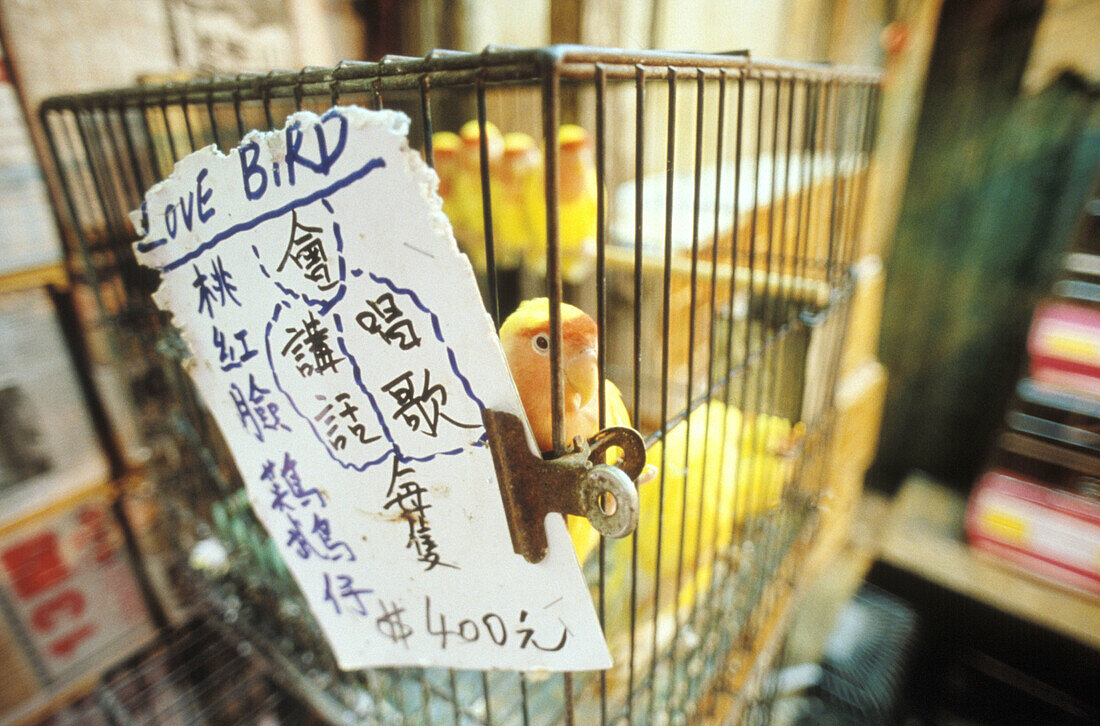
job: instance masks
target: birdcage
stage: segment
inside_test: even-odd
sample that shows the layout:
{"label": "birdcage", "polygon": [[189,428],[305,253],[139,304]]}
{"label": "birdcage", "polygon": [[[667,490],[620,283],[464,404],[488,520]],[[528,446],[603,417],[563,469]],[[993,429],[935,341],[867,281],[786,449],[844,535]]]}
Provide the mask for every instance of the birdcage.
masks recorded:
{"label": "birdcage", "polygon": [[[575,723],[684,723],[722,714],[751,712],[818,524],[834,411],[832,403],[847,319],[877,111],[878,74],[858,69],[756,60],[747,53],[709,54],[616,51],[571,46],[532,50],[491,47],[480,53],[434,52],[423,58],[387,57],[380,62],[198,79],[49,99],[40,111],[59,174],[65,226],[111,334],[117,362],[129,380],[171,542],[173,580],[275,664],[274,671],[334,722]],[[640,486],[641,520],[635,533],[622,540],[599,539],[578,554],[616,664],[604,672],[564,674],[406,669],[339,670],[308,608],[250,507],[226,446],[180,365],[183,344],[149,298],[159,281],[135,261],[131,246],[138,235],[126,216],[182,156],[212,143],[228,151],[251,129],[277,129],[292,112],[350,105],[401,110],[412,119],[409,141],[437,171],[457,240],[474,264],[488,311],[498,324],[525,295],[578,304],[598,321],[600,378],[616,381],[658,467],[658,477]],[[538,172],[537,222],[519,248],[507,221],[515,203],[504,156],[518,147]],[[214,537],[230,552],[225,566],[204,566],[195,547]],[[474,201],[447,205],[450,182],[473,185]],[[552,321],[552,345],[560,346],[560,321]]]}

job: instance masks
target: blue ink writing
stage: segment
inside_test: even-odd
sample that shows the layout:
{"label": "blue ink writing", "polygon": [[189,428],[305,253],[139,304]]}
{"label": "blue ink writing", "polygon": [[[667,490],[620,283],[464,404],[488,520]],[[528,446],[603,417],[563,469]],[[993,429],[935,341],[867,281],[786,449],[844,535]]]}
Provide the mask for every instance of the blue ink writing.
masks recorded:
{"label": "blue ink writing", "polygon": [[374,589],[356,587],[353,578],[347,575],[339,575],[333,576],[326,572],[324,576],[324,599],[331,603],[337,615],[342,614],[341,602],[350,612],[362,617],[368,616],[367,606],[364,600],[365,596],[373,593]]}
{"label": "blue ink writing", "polygon": [[271,390],[260,387],[256,382],[253,374],[249,374],[249,383],[247,396],[235,382],[230,384],[230,395],[233,401],[242,426],[260,442],[264,442],[265,432],[277,430],[291,431],[290,427],[281,420],[277,403],[266,400]]}
{"label": "blue ink writing", "polygon": [[[310,159],[301,152],[304,138],[300,123],[295,122],[287,126],[285,133],[286,137],[286,154],[284,159],[287,169],[288,182],[292,187],[295,183],[295,166],[300,165],[319,174],[328,175],[333,165],[340,156],[345,147],[347,139],[347,119],[341,115],[335,114],[328,117],[324,121],[313,126],[317,142],[317,159]],[[326,122],[331,119],[335,119],[339,125],[338,135],[335,146],[329,150],[324,128]]]}
{"label": "blue ink writing", "polygon": [[201,223],[205,223],[215,215],[216,211],[214,208],[206,206],[213,194],[213,189],[203,189],[203,180],[208,176],[208,170],[204,168],[198,175],[196,181],[196,194],[198,201],[198,215]]}
{"label": "blue ink writing", "polygon": [[254,140],[239,147],[238,157],[241,165],[243,186],[247,200],[254,201],[263,197],[267,187],[267,173],[259,164],[260,147]]}
{"label": "blue ink writing", "polygon": [[206,206],[213,194],[213,189],[203,189],[203,182],[208,174],[208,170],[203,168],[196,177],[195,191],[189,191],[186,197],[181,195],[176,202],[166,205],[164,212],[166,228],[170,239],[175,239],[178,231],[178,218],[182,217],[185,228],[189,231],[194,230],[194,217],[196,210],[196,197],[197,199],[199,221],[204,223],[214,216],[216,210]]}
{"label": "blue ink writing", "polygon": [[257,355],[258,351],[249,347],[247,341],[247,330],[241,329],[233,336],[238,342],[241,351],[238,357],[238,347],[230,340],[215,326],[213,330],[214,345],[219,349],[219,361],[221,370],[226,371],[233,370]]}
{"label": "blue ink writing", "polygon": [[[307,503],[314,497],[323,508],[326,504],[325,499],[318,489],[314,488],[306,489],[303,484],[297,469],[297,462],[285,451],[283,464],[277,473],[281,481],[300,502]],[[276,465],[274,461],[268,460],[264,463],[260,477],[261,480],[272,484],[276,483]]]}
{"label": "blue ink writing", "polygon": [[214,303],[218,304],[219,308],[224,308],[230,300],[239,307],[241,303],[236,296],[237,287],[231,282],[232,276],[224,267],[221,257],[217,255],[211,264],[211,270],[208,284],[208,275],[201,272],[197,264],[192,266],[196,276],[191,284],[198,292],[199,299],[198,306],[198,313],[203,315],[204,309],[210,318],[214,319]]}

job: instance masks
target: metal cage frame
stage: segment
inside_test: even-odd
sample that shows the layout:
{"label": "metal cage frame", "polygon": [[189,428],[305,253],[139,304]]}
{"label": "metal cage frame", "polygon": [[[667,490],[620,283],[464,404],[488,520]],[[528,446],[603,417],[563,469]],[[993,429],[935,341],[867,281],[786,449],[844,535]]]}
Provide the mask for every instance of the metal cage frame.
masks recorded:
{"label": "metal cage frame", "polygon": [[[880,73],[873,70],[753,59],[748,53],[710,54],[608,50],[556,45],[545,49],[487,48],[481,53],[434,51],[423,58],[394,57],[322,68],[206,78],[50,98],[39,109],[54,163],[63,234],[98,302],[120,366],[135,383],[137,409],[171,525],[165,529],[177,556],[170,572],[226,622],[218,626],[252,642],[289,684],[335,722],[584,723],[684,722],[724,708],[745,714],[782,633],[782,615],[815,532],[834,414],[833,405],[875,130]],[[665,488],[665,470],[677,468],[662,446],[660,486],[653,610],[648,619],[638,601],[638,534],[630,536],[629,646],[623,673],[545,676],[404,669],[340,673],[282,564],[270,556],[262,528],[250,513],[230,456],[179,364],[181,343],[149,300],[156,276],[136,263],[130,245],[137,236],[127,217],[148,187],[170,174],[172,162],[209,143],[231,149],[250,128],[277,129],[293,111],[356,101],[380,109],[397,97],[414,120],[409,139],[433,165],[432,137],[448,109],[433,109],[433,96],[460,92],[479,123],[486,306],[499,326],[502,312],[486,134],[491,99],[521,88],[536,93],[545,163],[545,295],[550,299],[552,415],[555,440],[562,451],[563,388],[560,304],[566,297],[559,244],[559,124],[585,113],[593,125],[597,205],[592,286],[599,334],[600,400],[614,354],[630,373],[628,404],[639,420],[647,381],[660,381],[657,421],[644,432],[651,447],[678,426],[686,426],[671,642],[659,632],[664,506],[677,492]],[[687,609],[681,608],[692,423],[711,441],[710,416],[700,425],[691,414],[718,399],[743,414],[736,434],[722,425],[721,448],[762,447],[758,428],[746,433],[745,416],[770,414],[781,396],[783,367],[803,368],[800,396],[806,399],[810,362],[818,405],[801,407],[805,432],[788,455],[791,473],[781,486],[781,506],[736,525],[730,546],[707,552],[713,575]],[[610,242],[608,163],[616,149],[629,159],[629,123],[611,132],[616,107],[633,120],[634,250]],[[644,251],[646,159],[662,161],[649,137],[663,98],[666,117],[660,255]],[[235,569],[218,578],[188,569],[184,552],[198,539],[213,534],[236,541]],[[612,615],[611,591],[612,545],[602,539],[588,566],[601,625]],[[617,269],[632,294],[631,320],[621,320],[633,349],[608,344],[608,327],[625,316],[609,302],[609,279]],[[691,184],[691,246],[673,253],[676,185]],[[659,330],[642,328],[647,282],[660,282]],[[670,337],[686,330],[686,381],[670,370]],[[644,364],[645,333],[660,334],[660,373]],[[713,221],[700,202],[709,198],[706,151],[714,154]],[[769,204],[760,203],[762,158],[771,153]],[[690,565],[697,571],[703,556],[702,506]],[[687,294],[686,325],[669,301],[676,291]],[[694,147],[687,177],[675,174],[686,148]],[[732,228],[720,200],[732,192]],[[733,157],[733,178],[723,180],[724,162]],[[746,163],[752,167],[751,198],[747,194]],[[781,203],[778,194],[779,158],[783,159]],[[694,115],[694,130],[682,123],[682,114]],[[718,250],[729,229],[729,254]]]}

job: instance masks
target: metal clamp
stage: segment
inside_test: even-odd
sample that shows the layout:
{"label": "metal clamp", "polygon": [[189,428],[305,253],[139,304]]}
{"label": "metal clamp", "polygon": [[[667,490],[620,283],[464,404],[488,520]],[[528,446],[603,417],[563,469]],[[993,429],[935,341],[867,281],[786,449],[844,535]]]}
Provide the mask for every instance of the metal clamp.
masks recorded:
{"label": "metal clamp", "polygon": [[[569,453],[557,459],[545,460],[531,450],[521,420],[514,415],[484,408],[482,415],[494,463],[514,550],[534,564],[544,560],[548,546],[545,528],[545,516],[552,512],[586,517],[597,531],[608,537],[621,538],[633,532],[638,524],[639,502],[634,481],[645,467],[645,446],[641,435],[632,428],[620,426],[604,429],[587,441],[577,437]],[[606,464],[607,452],[612,447],[619,447],[623,452],[622,459],[614,466]]]}

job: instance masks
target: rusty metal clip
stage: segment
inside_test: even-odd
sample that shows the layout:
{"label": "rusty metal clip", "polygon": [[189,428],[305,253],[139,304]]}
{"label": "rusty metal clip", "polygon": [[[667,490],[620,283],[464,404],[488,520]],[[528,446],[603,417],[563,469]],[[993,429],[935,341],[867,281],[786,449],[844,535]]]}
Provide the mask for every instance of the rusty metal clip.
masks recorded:
{"label": "rusty metal clip", "polygon": [[[597,532],[616,539],[632,533],[638,524],[639,502],[634,481],[645,467],[645,446],[641,435],[632,428],[619,426],[604,429],[587,441],[577,437],[569,453],[557,459],[546,460],[531,450],[521,420],[514,415],[485,408],[482,413],[512,540],[514,551],[534,564],[544,560],[548,546],[545,528],[545,516],[553,512],[587,517]],[[618,446],[623,452],[622,459],[614,466],[606,464],[607,450]]]}

